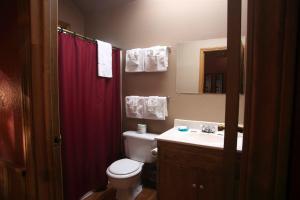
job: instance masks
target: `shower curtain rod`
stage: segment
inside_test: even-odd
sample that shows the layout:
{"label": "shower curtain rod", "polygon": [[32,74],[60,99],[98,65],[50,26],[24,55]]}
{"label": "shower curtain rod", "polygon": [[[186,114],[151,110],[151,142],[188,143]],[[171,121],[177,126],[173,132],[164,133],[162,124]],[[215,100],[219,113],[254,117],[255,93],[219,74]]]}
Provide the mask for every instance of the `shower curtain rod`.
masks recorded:
{"label": "shower curtain rod", "polygon": [[[81,38],[89,41],[94,43],[98,43],[95,41],[97,40],[89,37],[87,37],[82,35],[64,28],[58,26],[57,29],[58,32],[62,32],[70,34]],[[120,50],[120,48],[116,47],[113,46],[113,49],[117,49]]]}

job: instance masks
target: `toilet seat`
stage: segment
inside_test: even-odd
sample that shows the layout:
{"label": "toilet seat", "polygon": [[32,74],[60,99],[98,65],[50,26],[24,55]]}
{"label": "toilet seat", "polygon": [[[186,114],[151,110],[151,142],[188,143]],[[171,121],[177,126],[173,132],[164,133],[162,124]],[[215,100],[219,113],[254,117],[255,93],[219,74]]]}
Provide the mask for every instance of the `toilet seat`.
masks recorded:
{"label": "toilet seat", "polygon": [[122,178],[126,178],[134,176],[140,173],[142,169],[143,163],[125,158],[125,159],[118,160],[113,163],[108,167],[107,171],[107,175],[111,176],[110,177],[122,179]]}
{"label": "toilet seat", "polygon": [[124,175],[132,173],[140,168],[140,163],[136,161],[128,159],[122,159],[117,161],[116,161],[109,166],[111,167],[108,168],[111,173],[118,175]]}

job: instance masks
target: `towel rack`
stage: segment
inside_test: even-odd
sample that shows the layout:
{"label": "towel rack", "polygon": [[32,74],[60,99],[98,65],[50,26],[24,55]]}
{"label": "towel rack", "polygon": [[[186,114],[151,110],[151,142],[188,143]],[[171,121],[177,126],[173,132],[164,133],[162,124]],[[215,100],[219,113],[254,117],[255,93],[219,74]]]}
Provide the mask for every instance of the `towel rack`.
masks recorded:
{"label": "towel rack", "polygon": [[[67,30],[69,29],[65,29],[63,28],[58,26],[57,29],[58,32],[66,33],[72,35],[76,36],[85,40],[89,41],[93,43],[96,43],[96,39],[85,36],[80,34],[73,31]],[[117,50],[121,50],[122,49],[114,46],[112,48]]]}

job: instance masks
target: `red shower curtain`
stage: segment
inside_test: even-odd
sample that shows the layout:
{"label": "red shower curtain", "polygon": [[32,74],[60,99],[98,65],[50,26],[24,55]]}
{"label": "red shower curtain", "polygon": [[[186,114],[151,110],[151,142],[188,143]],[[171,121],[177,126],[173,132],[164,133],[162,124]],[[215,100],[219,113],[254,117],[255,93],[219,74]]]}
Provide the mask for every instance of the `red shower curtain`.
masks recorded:
{"label": "red shower curtain", "polygon": [[104,189],[107,183],[106,170],[110,163],[118,159],[120,152],[121,131],[120,86],[120,50],[113,50],[113,79],[97,77],[97,49],[96,44],[68,34],[59,33],[59,70],[60,92],[60,105],[62,144],[62,152],[64,191],[65,200],[78,200],[80,196],[93,189]]}

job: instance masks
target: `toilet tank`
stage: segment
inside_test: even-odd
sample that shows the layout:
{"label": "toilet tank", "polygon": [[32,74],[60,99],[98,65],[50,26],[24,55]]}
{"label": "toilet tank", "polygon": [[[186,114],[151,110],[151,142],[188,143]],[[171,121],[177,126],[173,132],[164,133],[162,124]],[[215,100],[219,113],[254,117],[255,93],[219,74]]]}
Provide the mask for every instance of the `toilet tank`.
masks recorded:
{"label": "toilet tank", "polygon": [[135,131],[127,131],[123,133],[124,141],[125,154],[127,158],[137,161],[145,163],[150,163],[154,161],[154,157],[152,155],[151,151],[152,149],[157,147],[156,139],[154,139],[158,136],[157,134],[147,133],[142,133],[142,134]]}

